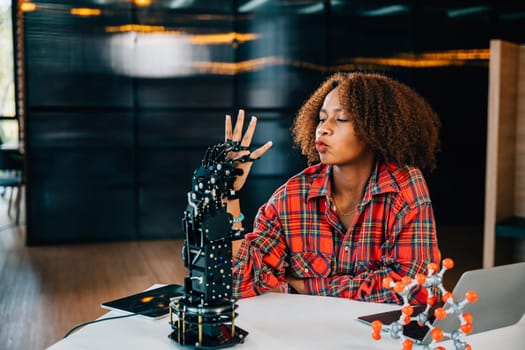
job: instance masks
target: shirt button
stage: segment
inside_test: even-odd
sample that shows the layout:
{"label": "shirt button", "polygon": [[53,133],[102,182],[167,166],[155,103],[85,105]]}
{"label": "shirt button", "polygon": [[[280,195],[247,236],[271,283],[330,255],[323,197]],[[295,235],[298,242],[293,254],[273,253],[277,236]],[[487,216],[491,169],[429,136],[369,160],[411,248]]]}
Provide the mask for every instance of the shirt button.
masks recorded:
{"label": "shirt button", "polygon": [[349,247],[347,246],[345,246],[344,250],[347,251],[349,250]]}
{"label": "shirt button", "polygon": [[308,268],[305,268],[304,271],[306,273],[308,273]]}

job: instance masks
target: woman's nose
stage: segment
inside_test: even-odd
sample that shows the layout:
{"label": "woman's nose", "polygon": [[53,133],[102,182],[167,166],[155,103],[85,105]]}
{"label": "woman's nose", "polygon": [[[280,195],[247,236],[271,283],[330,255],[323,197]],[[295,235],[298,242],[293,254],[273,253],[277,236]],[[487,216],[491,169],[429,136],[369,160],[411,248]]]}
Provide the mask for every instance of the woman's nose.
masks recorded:
{"label": "woman's nose", "polygon": [[331,133],[331,129],[328,123],[326,122],[325,122],[317,128],[317,134],[321,136],[322,135],[328,135]]}

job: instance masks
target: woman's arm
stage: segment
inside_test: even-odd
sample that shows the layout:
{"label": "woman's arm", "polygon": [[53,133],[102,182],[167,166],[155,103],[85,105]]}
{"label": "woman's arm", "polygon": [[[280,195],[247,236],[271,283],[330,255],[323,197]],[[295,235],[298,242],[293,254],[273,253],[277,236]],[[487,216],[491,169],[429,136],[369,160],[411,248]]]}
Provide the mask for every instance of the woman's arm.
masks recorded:
{"label": "woman's arm", "polygon": [[[234,218],[239,218],[241,215],[240,203],[239,199],[227,200],[229,199],[224,199],[224,202],[226,202],[227,208],[227,212],[231,214]],[[236,256],[242,242],[242,240],[236,240],[232,242],[232,257]],[[233,224],[233,228],[235,229],[239,229],[243,228],[243,221],[238,221]]]}
{"label": "woman's arm", "polygon": [[[288,282],[300,293],[309,294],[342,297],[366,301],[399,303],[402,299],[390,289],[384,289],[381,282],[387,275],[396,281],[405,276],[413,277],[418,273],[425,273],[427,265],[431,262],[440,262],[440,256],[435,231],[435,223],[431,205],[428,203],[415,208],[399,216],[383,247],[383,255],[382,260],[364,272],[356,275],[341,275],[324,278],[313,278],[303,279],[287,278]],[[426,298],[425,290],[416,290],[409,297],[410,301],[425,302]]]}
{"label": "woman's arm", "polygon": [[241,244],[233,260],[233,267],[232,271],[234,295],[236,297],[248,297],[271,291],[280,286],[284,283],[286,269],[288,265],[287,260],[288,249],[283,234],[278,212],[272,203],[275,197],[272,197],[268,203],[261,207],[256,218],[254,226],[254,232],[247,234]]}

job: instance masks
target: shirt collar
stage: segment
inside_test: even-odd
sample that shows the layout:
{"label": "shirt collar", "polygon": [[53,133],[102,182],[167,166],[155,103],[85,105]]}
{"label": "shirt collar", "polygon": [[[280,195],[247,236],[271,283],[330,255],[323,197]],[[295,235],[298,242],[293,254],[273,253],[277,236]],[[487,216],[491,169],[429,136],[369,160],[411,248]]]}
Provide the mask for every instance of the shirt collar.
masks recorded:
{"label": "shirt collar", "polygon": [[373,196],[384,193],[391,192],[399,192],[400,190],[395,178],[394,171],[398,168],[392,163],[387,164],[379,162],[376,163],[364,193],[362,204],[366,204],[371,200]]}
{"label": "shirt collar", "polygon": [[319,164],[319,171],[314,177],[311,183],[310,188],[308,195],[308,201],[312,198],[323,196],[328,196],[331,190],[331,185],[330,181],[331,173],[331,166],[327,166],[323,164]]}
{"label": "shirt collar", "polygon": [[[387,164],[378,162],[376,162],[365,190],[363,199],[361,204],[366,204],[371,200],[373,196],[383,193],[392,192],[397,192],[400,190],[398,185],[395,180],[395,176],[393,173],[397,167],[392,163]],[[315,197],[328,196],[331,191],[331,185],[330,178],[333,167],[320,164],[319,167],[319,171],[312,180],[308,196],[308,200]]]}

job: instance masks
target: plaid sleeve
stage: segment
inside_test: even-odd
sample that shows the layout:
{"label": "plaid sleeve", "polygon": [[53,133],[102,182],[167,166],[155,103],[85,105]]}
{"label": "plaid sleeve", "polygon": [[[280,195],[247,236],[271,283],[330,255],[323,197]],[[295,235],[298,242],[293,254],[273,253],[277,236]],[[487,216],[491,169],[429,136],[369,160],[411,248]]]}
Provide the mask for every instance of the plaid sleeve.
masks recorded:
{"label": "plaid sleeve", "polygon": [[273,288],[277,287],[283,283],[285,278],[285,270],[288,265],[286,261],[287,252],[286,245],[281,233],[281,226],[278,213],[274,206],[269,202],[259,210],[254,225],[254,231],[246,235],[236,256],[233,260],[232,270],[233,284],[233,297],[240,298],[254,296]]}
{"label": "plaid sleeve", "polygon": [[[354,276],[348,275],[342,275],[325,278],[313,278],[305,280],[305,286],[309,294],[342,297],[365,301],[376,302],[402,303],[402,299],[393,290],[382,288],[382,280],[388,275],[395,281],[399,280],[404,276],[414,277],[418,273],[425,273],[427,265],[431,262],[440,262],[440,257],[435,230],[434,216],[430,202],[414,208],[400,212],[395,223],[390,231],[382,248],[383,252],[382,261],[370,266],[363,272]],[[426,290],[417,287],[409,296],[409,302],[414,303],[424,303],[426,299]]]}

